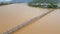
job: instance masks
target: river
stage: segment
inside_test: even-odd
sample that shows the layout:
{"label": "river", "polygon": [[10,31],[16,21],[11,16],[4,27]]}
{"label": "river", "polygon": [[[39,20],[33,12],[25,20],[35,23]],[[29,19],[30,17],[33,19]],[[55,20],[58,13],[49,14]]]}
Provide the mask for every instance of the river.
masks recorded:
{"label": "river", "polygon": [[[23,4],[25,3],[21,4],[14,4],[5,6],[1,6],[0,9],[0,33],[6,32],[7,31],[16,26],[23,23],[24,22],[28,21],[28,20],[40,15],[41,15],[49,11],[49,9],[37,8],[27,6],[27,4]],[[11,34],[60,34],[60,10],[58,9],[53,12],[47,15],[41,19],[37,21],[36,22],[29,25]]]}

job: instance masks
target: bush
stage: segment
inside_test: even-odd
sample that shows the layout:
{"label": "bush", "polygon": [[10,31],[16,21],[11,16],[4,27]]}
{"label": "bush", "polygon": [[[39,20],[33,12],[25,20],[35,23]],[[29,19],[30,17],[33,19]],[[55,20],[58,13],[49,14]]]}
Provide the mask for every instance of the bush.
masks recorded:
{"label": "bush", "polygon": [[6,3],[2,2],[1,1],[0,6],[4,5],[8,5],[13,3],[8,2],[4,2]]}
{"label": "bush", "polygon": [[[38,7],[49,8],[57,8],[57,5],[52,3],[49,4],[51,5],[42,5],[44,6],[40,5],[42,4],[36,5],[36,3],[34,3],[30,2],[29,4],[28,2],[28,5],[34,7]],[[48,7],[43,7],[46,6]]]}
{"label": "bush", "polygon": [[36,3],[31,2],[27,4],[30,6],[35,7],[40,7],[42,5],[36,5]]}
{"label": "bush", "polygon": [[57,8],[57,5],[53,4],[48,5],[48,8]]}

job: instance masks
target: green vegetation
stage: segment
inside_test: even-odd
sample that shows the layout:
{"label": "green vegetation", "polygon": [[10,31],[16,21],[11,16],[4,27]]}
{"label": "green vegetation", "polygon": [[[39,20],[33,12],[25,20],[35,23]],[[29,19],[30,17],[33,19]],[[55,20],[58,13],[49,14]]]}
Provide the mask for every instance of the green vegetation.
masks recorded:
{"label": "green vegetation", "polygon": [[24,2],[0,2],[0,6],[8,5],[11,4],[22,3]]}
{"label": "green vegetation", "polygon": [[57,8],[57,5],[53,4],[48,5],[48,8]]}
{"label": "green vegetation", "polygon": [[12,4],[11,2],[2,2],[1,1],[0,6]]}
{"label": "green vegetation", "polygon": [[29,6],[38,7],[49,8],[57,8],[57,4],[59,3],[59,0],[34,0],[28,3]]}

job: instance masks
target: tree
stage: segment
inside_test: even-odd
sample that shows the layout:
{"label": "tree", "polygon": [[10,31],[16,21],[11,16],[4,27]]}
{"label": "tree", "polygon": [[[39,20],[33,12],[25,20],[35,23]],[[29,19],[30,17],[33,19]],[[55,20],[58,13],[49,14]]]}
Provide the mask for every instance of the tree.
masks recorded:
{"label": "tree", "polygon": [[34,0],[31,2],[42,3],[59,3],[59,0]]}
{"label": "tree", "polygon": [[[51,4],[49,5],[47,6],[49,7],[53,7],[51,8],[56,7],[57,7],[56,3],[57,5],[60,1],[58,0],[34,0],[31,2],[29,2],[29,5],[32,6],[36,6],[41,7],[41,3]],[[38,4],[38,5],[35,4],[39,3]]]}
{"label": "tree", "polygon": [[13,0],[3,0],[1,1],[0,2],[0,6],[5,5],[11,4],[11,1]]}

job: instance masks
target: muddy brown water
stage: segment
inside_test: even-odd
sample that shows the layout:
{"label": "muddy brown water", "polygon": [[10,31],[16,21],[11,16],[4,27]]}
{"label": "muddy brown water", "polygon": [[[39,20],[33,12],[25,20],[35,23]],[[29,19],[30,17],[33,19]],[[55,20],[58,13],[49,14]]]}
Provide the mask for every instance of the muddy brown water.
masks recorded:
{"label": "muddy brown water", "polygon": [[28,26],[17,31],[11,34],[17,34],[15,33],[20,34],[60,34],[60,10],[55,10],[55,11],[47,15],[41,19],[32,24],[28,25]]}
{"label": "muddy brown water", "polygon": [[[37,8],[33,8],[28,6],[25,4],[11,4],[13,5],[1,6],[0,9],[0,33],[1,33],[5,32],[14,27],[20,24],[29,20],[30,19],[43,14],[49,11],[48,9]],[[56,10],[53,12],[47,15],[43,18],[38,21],[36,21],[36,22],[29,25],[19,30],[14,32],[15,33],[10,33],[13,34],[60,34],[60,10],[58,10],[60,9]]]}

